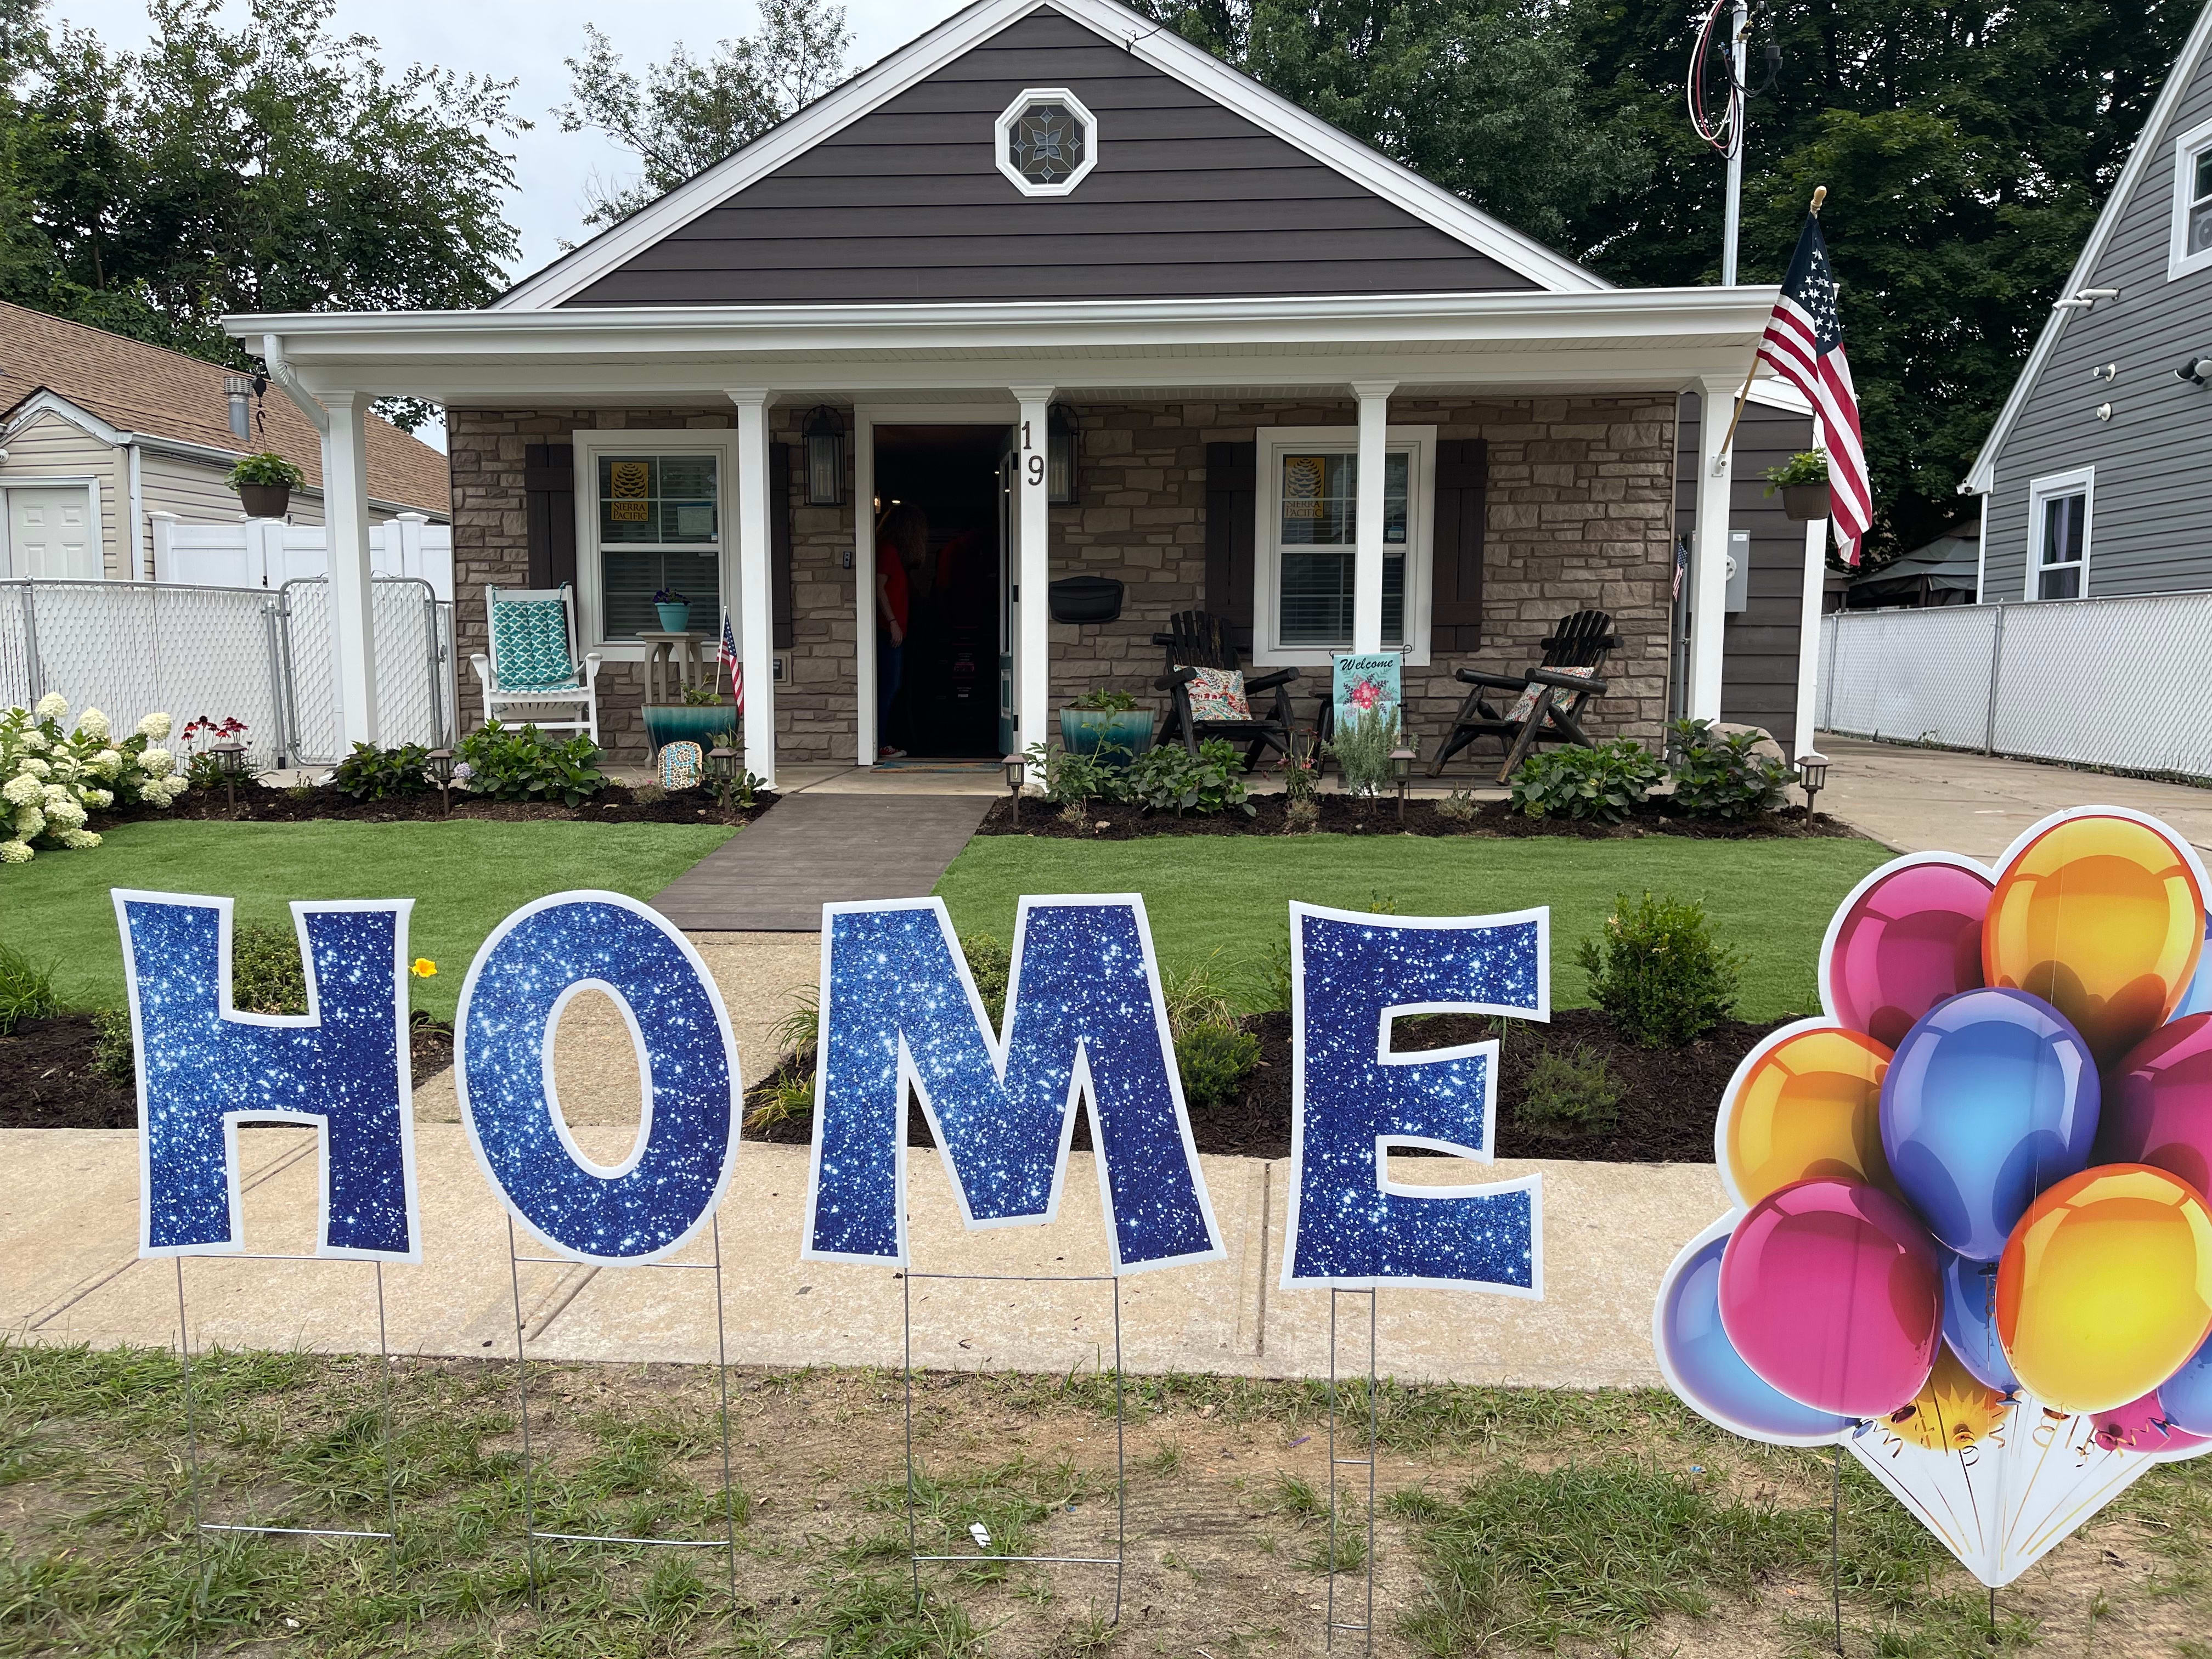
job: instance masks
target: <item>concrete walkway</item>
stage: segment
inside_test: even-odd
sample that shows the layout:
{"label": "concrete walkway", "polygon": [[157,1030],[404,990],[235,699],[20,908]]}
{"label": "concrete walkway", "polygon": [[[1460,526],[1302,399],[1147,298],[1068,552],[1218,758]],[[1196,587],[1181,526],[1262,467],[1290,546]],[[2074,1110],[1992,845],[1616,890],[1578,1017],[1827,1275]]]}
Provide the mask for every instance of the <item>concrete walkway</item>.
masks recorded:
{"label": "concrete walkway", "polygon": [[[1544,1300],[1421,1290],[1384,1291],[1380,1302],[1382,1368],[1406,1380],[1545,1386],[1657,1385],[1650,1340],[1652,1301],[1662,1271],[1681,1244],[1727,1207],[1712,1167],[1500,1161],[1480,1179],[1543,1172]],[[168,1345],[178,1334],[177,1270],[171,1261],[137,1260],[138,1167],[131,1131],[0,1131],[11,1178],[0,1191],[0,1231],[11,1242],[0,1288],[0,1330],[26,1342]],[[1328,1296],[1279,1288],[1288,1163],[1207,1157],[1201,1163],[1229,1252],[1224,1261],[1133,1275],[1121,1286],[1126,1364],[1130,1370],[1298,1377],[1327,1375]],[[891,1269],[799,1261],[808,1152],[800,1148],[747,1144],[720,1220],[723,1301],[732,1364],[897,1366],[902,1351],[902,1286]],[[421,1354],[512,1357],[515,1338],[505,1218],[456,1125],[422,1124],[417,1139],[426,1260],[383,1268],[392,1349]],[[712,1362],[715,1353],[714,1279],[708,1273],[555,1265],[520,1269],[529,1354],[551,1360]],[[917,1278],[914,1287],[915,1361],[927,1368],[1060,1372],[1111,1359],[1114,1305],[1109,1285],[956,1283]],[[187,1259],[183,1267],[193,1346],[374,1352],[377,1345],[374,1269],[365,1263]],[[963,1231],[937,1155],[917,1151],[910,1161],[911,1227],[918,1272],[1069,1274],[1107,1270],[1097,1184],[1089,1154],[1073,1154],[1060,1218],[1049,1227]],[[308,1251],[319,1175],[313,1131],[269,1126],[240,1133],[246,1248],[260,1254]],[[1399,1159],[1393,1175],[1426,1185],[1468,1178],[1457,1160]],[[635,1128],[577,1129],[588,1156],[618,1158]],[[546,1253],[523,1232],[520,1255]],[[712,1261],[710,1240],[688,1258]]]}
{"label": "concrete walkway", "polygon": [[1996,860],[2020,834],[2054,811],[2088,804],[2126,806],[2160,818],[2201,849],[2212,853],[2212,791],[1971,753],[1907,747],[1821,733],[1819,747],[1833,763],[1820,808],[1902,852],[1949,850],[1986,861]]}
{"label": "concrete walkway", "polygon": [[972,836],[990,802],[976,796],[930,793],[863,794],[809,792],[784,797],[762,817],[687,870],[653,900],[653,907],[685,931],[819,931],[823,902],[927,896]]}

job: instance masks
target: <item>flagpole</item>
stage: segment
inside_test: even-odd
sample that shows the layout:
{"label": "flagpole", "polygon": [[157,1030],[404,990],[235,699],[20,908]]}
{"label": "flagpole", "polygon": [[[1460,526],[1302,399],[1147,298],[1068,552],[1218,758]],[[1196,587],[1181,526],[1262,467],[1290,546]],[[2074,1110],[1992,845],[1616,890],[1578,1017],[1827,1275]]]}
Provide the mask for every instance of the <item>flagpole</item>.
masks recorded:
{"label": "flagpole", "polygon": [[[1714,453],[1713,475],[1718,477],[1730,449],[1756,374],[1758,360],[1755,349],[1753,360],[1735,403],[1734,414],[1723,443]],[[1809,210],[1812,217],[1817,220],[1827,193],[1827,186],[1816,186],[1812,198]]]}

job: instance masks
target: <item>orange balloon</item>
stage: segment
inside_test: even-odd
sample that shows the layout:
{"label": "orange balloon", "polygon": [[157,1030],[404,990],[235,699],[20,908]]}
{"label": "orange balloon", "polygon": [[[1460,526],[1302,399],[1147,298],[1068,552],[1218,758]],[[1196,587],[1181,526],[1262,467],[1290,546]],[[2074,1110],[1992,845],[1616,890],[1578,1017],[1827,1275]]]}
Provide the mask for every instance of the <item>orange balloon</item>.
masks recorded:
{"label": "orange balloon", "polygon": [[1748,1206],[1791,1182],[1820,1176],[1857,1180],[1889,1188],[1893,1185],[1880,1134],[1879,1093],[1892,1051],[1864,1033],[1829,1026],[1787,1035],[1739,1073],[1723,1103],[1722,1158],[1742,1202]]}
{"label": "orange balloon", "polygon": [[1901,1437],[1929,1450],[1961,1450],[1979,1442],[2000,1425],[2006,1413],[2005,1396],[1971,1375],[1947,1345],[1941,1350],[1928,1382],[1912,1401],[1890,1416],[1888,1427]]}
{"label": "orange balloon", "polygon": [[2007,1358],[2027,1392],[2046,1406],[2080,1414],[2106,1411],[2143,1397],[2179,1369],[2212,1334],[2212,1209],[2187,1183],[2164,1170],[2143,1164],[2112,1164],[2091,1168],[2056,1183],[2034,1200],[2012,1233],[2000,1258],[1996,1292],[1996,1328]]}
{"label": "orange balloon", "polygon": [[2057,1007],[2080,1031],[2103,1067],[2119,1057],[2169,1017],[2191,983],[2205,938],[2205,899],[2189,860],[2170,837],[2147,823],[2105,811],[2068,818],[2037,836],[2000,873],[1987,911],[1983,946],[1986,983],[2027,991]]}

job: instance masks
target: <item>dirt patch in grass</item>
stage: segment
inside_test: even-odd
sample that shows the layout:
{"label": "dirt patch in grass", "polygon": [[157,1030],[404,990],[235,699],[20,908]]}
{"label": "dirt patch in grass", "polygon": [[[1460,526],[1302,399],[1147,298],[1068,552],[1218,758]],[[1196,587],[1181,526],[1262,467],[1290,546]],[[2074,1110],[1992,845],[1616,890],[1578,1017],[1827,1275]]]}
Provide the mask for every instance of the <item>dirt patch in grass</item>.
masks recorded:
{"label": "dirt patch in grass", "polygon": [[[1402,1021],[1393,1041],[1400,1050],[1435,1049],[1501,1036],[1496,1154],[1500,1157],[1568,1158],[1613,1162],[1712,1162],[1713,1109],[1741,1060],[1759,1041],[1784,1023],[1727,1022],[1696,1042],[1677,1048],[1645,1048],[1622,1035],[1609,1016],[1595,1009],[1556,1009],[1547,1026],[1449,1014]],[[1290,1016],[1280,1012],[1243,1016],[1238,1024],[1260,1038],[1260,1055],[1237,1099],[1191,1106],[1189,1118],[1198,1152],[1282,1159],[1291,1155],[1292,1074]],[[1531,1073],[1547,1050],[1601,1063],[1618,1097],[1609,1112],[1591,1121],[1542,1121],[1528,1109]],[[747,1139],[805,1145],[812,1139],[811,1067],[786,1054],[771,1075],[748,1092]],[[928,1148],[935,1144],[921,1109],[908,1106],[908,1146]],[[1090,1150],[1088,1116],[1079,1115],[1073,1146]]]}
{"label": "dirt patch in grass", "polygon": [[448,811],[437,792],[360,803],[324,785],[276,788],[254,783],[239,787],[234,807],[221,788],[191,790],[165,809],[146,809],[100,816],[93,824],[166,818],[263,822],[331,820],[369,823],[435,821],[447,817],[504,822],[542,820],[603,823],[744,823],[767,812],[779,797],[771,793],[758,793],[750,808],[733,802],[726,811],[714,793],[703,788],[665,793],[650,789],[643,799],[631,786],[617,783],[572,807],[559,800],[526,802],[482,800],[455,791]]}
{"label": "dirt patch in grass", "polygon": [[[1503,801],[1480,802],[1466,816],[1448,816],[1435,799],[1408,799],[1401,821],[1395,797],[1369,799],[1326,793],[1317,799],[1318,818],[1309,828],[1312,832],[1458,837],[1626,840],[1656,835],[1711,840],[1863,838],[1857,831],[1822,813],[1808,826],[1798,813],[1767,814],[1739,823],[1679,817],[1655,803],[1616,825],[1524,816]],[[1285,796],[1271,794],[1252,798],[1253,812],[1230,811],[1210,815],[1156,813],[1130,804],[1091,801],[1076,816],[1042,801],[1024,801],[1016,819],[1007,798],[994,802],[976,833],[986,836],[1021,835],[1060,839],[1118,841],[1159,836],[1291,835]]]}
{"label": "dirt patch in grass", "polygon": [[[0,1128],[137,1128],[139,1116],[134,1087],[107,1077],[98,1066],[100,1015],[68,1012],[51,1018],[24,1022],[0,1039],[0,1074],[14,1080],[0,1095]],[[453,1027],[417,1012],[410,1030],[411,1079],[417,1086],[453,1065]]]}
{"label": "dirt patch in grass", "polygon": [[[1128,1378],[1126,1487],[1118,1492],[1111,1379],[921,1372],[914,1377],[915,1543],[954,1561],[923,1565],[919,1608],[909,1570],[903,1379],[896,1371],[732,1371],[727,1495],[715,1372],[686,1366],[532,1364],[529,1500],[539,1528],[718,1539],[735,1516],[734,1598],[727,1552],[546,1544],[527,1553],[515,1369],[503,1361],[399,1360],[387,1446],[375,1359],[209,1353],[194,1363],[208,1519],[343,1527],[382,1526],[393,1472],[401,1546],[210,1536],[203,1559],[189,1537],[176,1365],[167,1352],[0,1349],[0,1527],[11,1539],[10,1637],[27,1651],[527,1652],[539,1656],[875,1655],[1321,1655],[1325,1650],[1330,1442],[1320,1385],[1208,1377]],[[1762,1449],[1719,1434],[1659,1394],[1385,1386],[1374,1485],[1376,1652],[1387,1656],[1650,1653],[1717,1659],[1827,1650],[1827,1455]],[[2199,1463],[2161,1467],[2001,1595],[1994,1645],[1984,1594],[1871,1479],[1846,1463],[1841,1534],[1846,1651],[1952,1659],[2002,1651],[2185,1656],[2212,1612],[2205,1528],[2212,1474]],[[1365,1472],[1340,1470],[1339,1587],[1340,1619],[1364,1608]],[[1125,1496],[1127,1565],[1116,1630],[1112,1567],[1014,1564],[998,1554],[1112,1555]]]}

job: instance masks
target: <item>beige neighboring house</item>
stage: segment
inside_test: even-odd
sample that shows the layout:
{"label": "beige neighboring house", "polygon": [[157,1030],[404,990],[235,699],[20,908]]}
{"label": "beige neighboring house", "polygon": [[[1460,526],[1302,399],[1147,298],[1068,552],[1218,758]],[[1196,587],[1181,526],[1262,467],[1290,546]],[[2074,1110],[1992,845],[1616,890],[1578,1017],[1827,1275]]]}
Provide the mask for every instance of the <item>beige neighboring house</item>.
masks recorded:
{"label": "beige neighboring house", "polygon": [[[224,480],[231,465],[243,454],[271,449],[301,468],[307,483],[292,495],[289,523],[323,523],[321,446],[316,429],[288,398],[228,389],[236,378],[220,366],[41,313],[0,302],[0,578],[153,579],[150,514],[169,513],[190,523],[236,523],[242,516],[238,498]],[[442,525],[451,515],[446,456],[374,416],[365,422],[369,517],[378,523],[412,511]]]}

